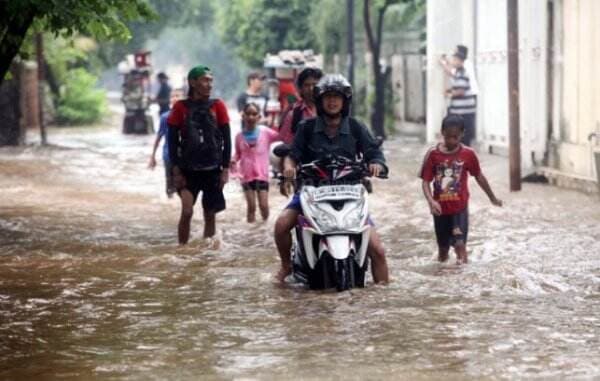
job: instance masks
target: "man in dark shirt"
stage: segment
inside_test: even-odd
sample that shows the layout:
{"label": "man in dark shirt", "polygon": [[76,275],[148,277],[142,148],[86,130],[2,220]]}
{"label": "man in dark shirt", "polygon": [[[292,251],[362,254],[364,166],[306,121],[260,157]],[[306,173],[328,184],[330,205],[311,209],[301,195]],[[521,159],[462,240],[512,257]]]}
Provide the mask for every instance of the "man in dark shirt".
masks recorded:
{"label": "man in dark shirt", "polygon": [[[289,182],[295,178],[297,163],[305,164],[333,153],[354,160],[358,153],[362,154],[369,167],[370,175],[376,176],[387,171],[384,156],[375,140],[370,134],[364,125],[348,116],[352,94],[352,88],[346,79],[340,75],[327,75],[320,80],[315,89],[315,101],[317,108],[317,118],[305,120],[299,123],[292,147],[291,155],[284,160],[284,178]],[[276,275],[277,280],[281,282],[291,273],[291,260],[290,256],[292,241],[290,230],[295,226],[298,216],[301,212],[299,197],[296,192],[292,200],[278,218],[275,224],[275,240],[281,260],[281,268]],[[372,227],[367,252],[372,261],[372,270],[373,278],[376,283],[387,283],[389,279],[387,263],[384,248],[377,232]]]}
{"label": "man in dark shirt", "polygon": [[245,92],[241,93],[238,97],[236,102],[238,111],[240,114],[244,108],[246,104],[250,103],[254,103],[260,107],[259,114],[264,117],[265,107],[266,109],[267,98],[264,94],[262,88],[265,77],[266,76],[258,72],[251,72],[247,77],[247,88]]}

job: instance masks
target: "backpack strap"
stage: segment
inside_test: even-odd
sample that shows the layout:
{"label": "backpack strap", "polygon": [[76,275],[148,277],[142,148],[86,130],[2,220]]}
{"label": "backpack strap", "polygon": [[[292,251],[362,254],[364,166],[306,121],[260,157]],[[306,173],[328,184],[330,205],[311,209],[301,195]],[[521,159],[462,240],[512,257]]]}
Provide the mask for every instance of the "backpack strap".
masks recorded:
{"label": "backpack strap", "polygon": [[295,107],[297,108],[293,108],[293,111],[291,123],[291,132],[295,134],[297,130],[297,126],[298,124],[302,119],[303,115],[303,111],[301,107]]}

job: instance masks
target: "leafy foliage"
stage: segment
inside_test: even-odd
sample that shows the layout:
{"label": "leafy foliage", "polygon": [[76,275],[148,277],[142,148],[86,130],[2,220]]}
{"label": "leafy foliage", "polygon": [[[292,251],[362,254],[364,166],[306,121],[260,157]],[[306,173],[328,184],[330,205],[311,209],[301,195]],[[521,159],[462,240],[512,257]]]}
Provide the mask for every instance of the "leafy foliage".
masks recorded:
{"label": "leafy foliage", "polygon": [[21,12],[34,12],[36,29],[49,31],[67,38],[77,32],[103,39],[114,38],[125,40],[132,36],[124,22],[140,17],[152,19],[157,16],[145,0],[105,0],[101,1],[91,0],[21,0],[17,2],[8,2],[8,13],[18,15]]}
{"label": "leafy foliage", "polygon": [[56,36],[71,37],[77,32],[103,39],[115,38],[124,39],[132,37],[124,22],[138,18],[152,19],[156,16],[149,4],[144,0],[21,0],[17,1],[0,1],[0,81],[2,81],[13,59],[17,54],[28,32],[32,26],[38,31],[47,31],[52,33]]}
{"label": "leafy foliage", "polygon": [[219,28],[223,40],[234,48],[237,55],[252,67],[260,67],[267,52],[273,53],[283,49],[308,49],[315,46],[315,39],[310,27],[309,17],[311,13],[311,8],[319,2],[307,2],[303,0],[241,0],[228,2],[220,5],[217,14]]}
{"label": "leafy foliage", "polygon": [[106,41],[101,43],[98,55],[104,64],[108,66],[113,66],[123,59],[128,54],[133,53],[144,48],[148,40],[156,38],[168,27],[194,27],[200,32],[208,31],[213,24],[213,20],[215,16],[215,0],[149,0],[149,4],[159,16],[151,20],[145,20],[141,21],[137,20],[130,21],[125,24],[131,33],[131,38],[127,40]]}
{"label": "leafy foliage", "polygon": [[335,54],[345,53],[347,49],[346,26],[347,19],[346,10],[346,3],[338,0],[321,0],[311,8],[310,22],[307,22],[311,29],[318,47],[318,51],[322,53],[328,59]]}
{"label": "leafy foliage", "polygon": [[69,72],[67,76],[65,85],[61,90],[59,105],[57,109],[57,123],[64,124],[70,125],[75,124],[90,124],[99,121],[107,109],[106,98],[105,91],[95,88],[97,78],[83,69],[79,68]]}

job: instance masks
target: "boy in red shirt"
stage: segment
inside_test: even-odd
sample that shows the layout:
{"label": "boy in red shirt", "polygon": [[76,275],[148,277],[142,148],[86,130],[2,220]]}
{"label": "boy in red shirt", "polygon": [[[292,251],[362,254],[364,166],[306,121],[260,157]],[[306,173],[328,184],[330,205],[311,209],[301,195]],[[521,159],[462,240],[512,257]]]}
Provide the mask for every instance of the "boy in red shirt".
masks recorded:
{"label": "boy in red shirt", "polygon": [[[468,263],[466,246],[468,229],[468,201],[469,197],[468,182],[468,173],[472,175],[489,198],[493,205],[502,206],[502,201],[496,198],[486,178],[481,171],[478,158],[474,150],[460,143],[464,133],[465,127],[463,118],[458,115],[449,115],[443,119],[441,131],[443,138],[443,142],[430,149],[425,156],[420,174],[423,192],[429,204],[430,210],[434,217],[435,232],[439,250],[438,258],[440,262],[445,262],[448,258],[449,248],[453,245],[457,258],[457,264]],[[431,183],[433,183],[433,195],[431,189]]]}

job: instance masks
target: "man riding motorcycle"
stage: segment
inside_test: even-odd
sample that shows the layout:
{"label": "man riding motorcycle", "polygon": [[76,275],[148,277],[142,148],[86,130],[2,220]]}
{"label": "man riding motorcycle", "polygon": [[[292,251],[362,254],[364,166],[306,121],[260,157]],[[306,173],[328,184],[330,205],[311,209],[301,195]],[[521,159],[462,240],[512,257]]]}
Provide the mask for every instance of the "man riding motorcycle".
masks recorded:
{"label": "man riding motorcycle", "polygon": [[[359,154],[368,164],[371,176],[377,176],[387,171],[384,156],[377,142],[371,135],[364,124],[349,116],[352,97],[352,87],[342,75],[325,75],[314,88],[315,102],[317,109],[317,117],[304,120],[299,123],[292,146],[291,154],[284,160],[284,180],[289,188],[296,175],[297,164],[306,164],[332,154],[342,156],[355,161]],[[299,197],[297,192],[288,205],[279,216],[276,222],[274,231],[275,241],[281,260],[281,267],[275,278],[281,283],[292,272],[291,257],[292,237],[290,232],[295,225],[301,210]],[[375,283],[387,283],[389,279],[388,268],[383,245],[377,232],[372,227],[367,252],[372,262],[372,273]]]}

